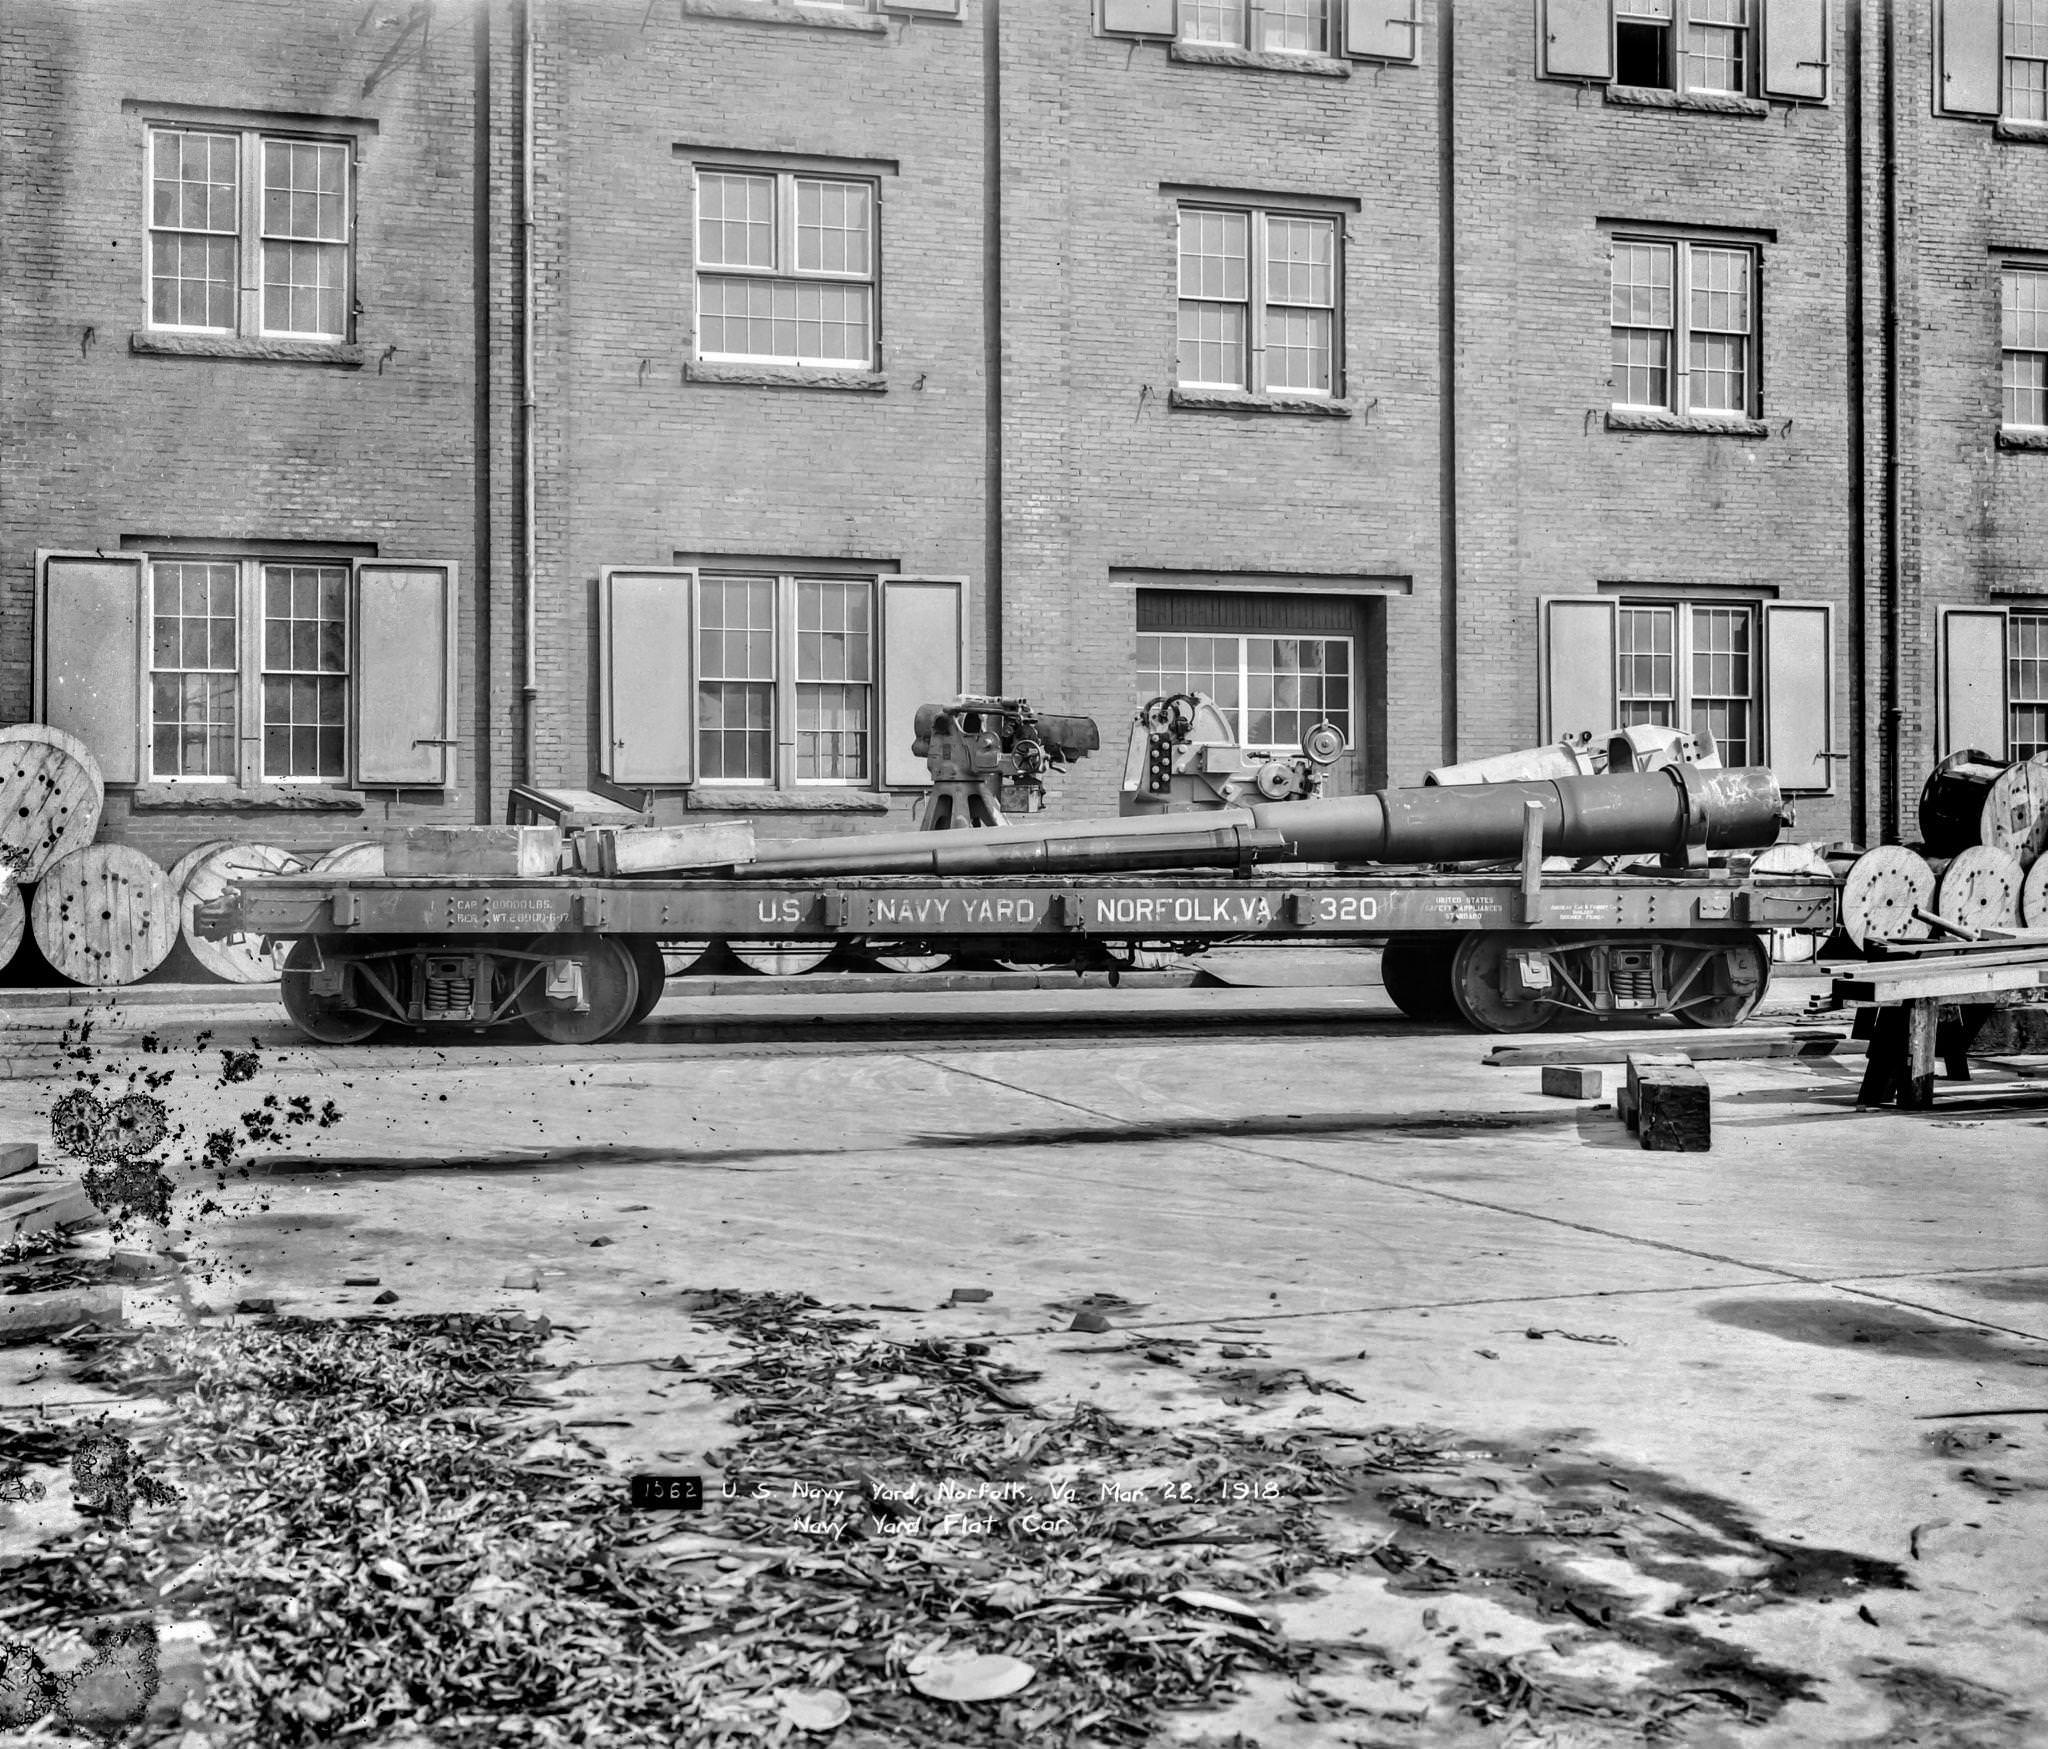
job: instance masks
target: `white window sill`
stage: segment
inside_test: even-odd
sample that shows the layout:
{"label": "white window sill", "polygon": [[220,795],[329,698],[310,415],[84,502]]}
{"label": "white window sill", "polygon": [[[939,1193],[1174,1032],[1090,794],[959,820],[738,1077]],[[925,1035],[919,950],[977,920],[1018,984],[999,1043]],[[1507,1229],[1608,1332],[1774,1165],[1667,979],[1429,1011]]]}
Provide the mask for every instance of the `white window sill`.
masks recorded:
{"label": "white window sill", "polygon": [[883,814],[889,810],[888,798],[871,790],[825,786],[785,790],[735,785],[701,785],[684,793],[683,806],[687,812],[710,811],[733,813],[846,813]]}
{"label": "white window sill", "polygon": [[878,371],[827,367],[791,366],[762,363],[709,361],[690,361],[684,365],[683,376],[686,382],[727,385],[808,388],[843,392],[877,394],[887,392],[887,378]]}
{"label": "white window sill", "polygon": [[1625,432],[1729,437],[1756,440],[1768,437],[1770,428],[1763,420],[1744,417],[1721,417],[1673,414],[1667,411],[1640,409],[1614,408],[1606,412],[1606,430]]}
{"label": "white window sill", "polygon": [[1349,79],[1352,67],[1347,62],[1319,53],[1252,50],[1221,44],[1175,40],[1168,46],[1168,59],[1185,64],[1229,67],[1241,69],[1282,72],[1337,79]]}
{"label": "white window sill", "polygon": [[364,364],[364,351],[360,346],[341,342],[263,338],[138,330],[130,334],[130,352],[142,355],[321,364],[353,369]]}
{"label": "white window sill", "polygon": [[1353,403],[1347,398],[1248,392],[1230,389],[1176,386],[1169,393],[1169,405],[1175,408],[1348,419],[1354,415]]}
{"label": "white window sill", "polygon": [[1995,137],[2002,140],[2048,144],[2048,123],[2033,121],[2000,118],[1994,126]]}
{"label": "white window sill", "polygon": [[193,782],[149,782],[136,785],[130,792],[129,808],[137,812],[158,811],[255,812],[280,811],[362,813],[366,802],[360,793],[331,786],[266,784],[245,788],[228,783]]}
{"label": "white window sill", "polygon": [[1769,102],[1734,93],[1682,91],[1610,84],[1604,90],[1604,101],[1612,106],[1767,118],[1770,112]]}
{"label": "white window sill", "polygon": [[801,6],[786,0],[680,0],[681,15],[867,34],[886,34],[886,19],[841,8]]}
{"label": "white window sill", "polygon": [[2001,426],[1997,436],[1997,447],[2007,450],[2028,451],[2048,451],[2048,428],[2024,426]]}

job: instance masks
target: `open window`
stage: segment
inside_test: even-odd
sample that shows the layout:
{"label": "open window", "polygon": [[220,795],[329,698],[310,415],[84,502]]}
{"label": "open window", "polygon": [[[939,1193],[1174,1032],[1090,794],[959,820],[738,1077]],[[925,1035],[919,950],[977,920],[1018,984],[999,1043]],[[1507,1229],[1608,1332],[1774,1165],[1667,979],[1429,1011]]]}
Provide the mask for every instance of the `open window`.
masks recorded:
{"label": "open window", "polygon": [[40,555],[35,653],[37,710],[43,719],[80,737],[94,751],[109,782],[249,789],[303,785],[443,789],[456,783],[457,568],[450,562],[180,552]]}
{"label": "open window", "polygon": [[1832,608],[1825,604],[1632,596],[1618,590],[1614,595],[1552,597],[1542,602],[1541,737],[1546,741],[1637,724],[1657,724],[1712,738],[1725,765],[1769,764],[1788,793],[1832,793],[1834,680]]}
{"label": "open window", "polygon": [[1542,74],[1549,78],[1706,97],[1747,97],[1806,103],[1828,102],[1833,20],[1826,0],[1539,0]]}
{"label": "open window", "polygon": [[958,696],[965,683],[965,580],[755,568],[742,562],[693,568],[610,568],[602,574],[600,610],[600,772],[617,784],[653,787],[697,785],[741,790],[864,789],[925,783],[925,767],[908,753],[917,706]]}

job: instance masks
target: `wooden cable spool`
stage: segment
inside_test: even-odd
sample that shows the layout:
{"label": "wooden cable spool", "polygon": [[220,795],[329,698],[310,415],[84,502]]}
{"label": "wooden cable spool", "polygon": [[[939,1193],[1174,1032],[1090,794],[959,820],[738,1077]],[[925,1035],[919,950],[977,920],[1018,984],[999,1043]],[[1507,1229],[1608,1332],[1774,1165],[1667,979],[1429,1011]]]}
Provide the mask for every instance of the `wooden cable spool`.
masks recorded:
{"label": "wooden cable spool", "polygon": [[2025,870],[2048,848],[2048,754],[2037,754],[2033,758],[2011,764],[1995,778],[1985,795],[1980,814],[1978,842],[2013,854]]}
{"label": "wooden cable spool", "polygon": [[194,867],[209,854],[232,846],[236,841],[229,839],[216,839],[206,841],[185,853],[169,868],[167,877],[174,892],[181,892],[185,881]]}
{"label": "wooden cable spool", "polygon": [[1918,813],[1921,837],[1928,855],[1952,855],[1979,842],[1980,823],[1987,794],[2005,768],[2004,762],[1981,750],[1969,749],[1952,754],[1938,764],[1923,786]]}
{"label": "wooden cable spool", "polygon": [[670,978],[680,976],[698,966],[707,956],[712,945],[708,938],[695,938],[679,939],[663,938],[657,944],[663,959],[665,977]]}
{"label": "wooden cable spool", "polygon": [[1903,846],[1886,845],[1860,855],[1843,878],[1840,897],[1842,931],[1860,950],[1873,941],[1926,940],[1932,927],[1914,913],[1931,907],[1936,885],[1936,875],[1923,858]]}
{"label": "wooden cable spool", "polygon": [[72,851],[46,868],[29,905],[30,925],[39,948],[53,969],[77,984],[122,985],[134,983],[158,967],[169,954],[178,937],[178,902],[164,870],[142,852],[125,845],[103,844]]}
{"label": "wooden cable spool", "polygon": [[229,842],[205,849],[204,854],[179,865],[185,870],[177,894],[181,932],[187,948],[203,970],[225,982],[248,984],[274,982],[280,977],[287,943],[269,944],[259,937],[234,936],[220,941],[200,937],[193,924],[198,905],[218,897],[230,886],[243,880],[301,872],[303,861],[283,849],[269,845]]}
{"label": "wooden cable spool", "polygon": [[331,849],[316,860],[308,872],[358,878],[382,878],[385,874],[385,851],[381,840],[357,840]]}
{"label": "wooden cable spool", "polygon": [[737,943],[731,944],[732,956],[742,965],[762,975],[775,976],[798,976],[814,971],[831,957],[833,943],[821,947],[799,940],[750,942],[743,946]]}
{"label": "wooden cable spool", "polygon": [[2023,926],[2032,929],[2048,929],[2048,854],[2037,858],[2028,872],[2022,889],[2021,902],[2021,918]]}
{"label": "wooden cable spool", "polygon": [[1946,920],[1971,931],[2019,926],[2025,873],[2012,853],[1988,845],[1966,847],[1952,858],[1937,880],[1933,910]]}
{"label": "wooden cable spool", "polygon": [[34,723],[0,729],[0,860],[12,862],[14,879],[25,884],[40,880],[57,860],[91,844],[99,826],[104,799],[104,782],[97,761],[83,742],[60,730]]}
{"label": "wooden cable spool", "polygon": [[0,969],[4,969],[12,960],[27,929],[27,908],[19,890],[10,880],[0,884]]}

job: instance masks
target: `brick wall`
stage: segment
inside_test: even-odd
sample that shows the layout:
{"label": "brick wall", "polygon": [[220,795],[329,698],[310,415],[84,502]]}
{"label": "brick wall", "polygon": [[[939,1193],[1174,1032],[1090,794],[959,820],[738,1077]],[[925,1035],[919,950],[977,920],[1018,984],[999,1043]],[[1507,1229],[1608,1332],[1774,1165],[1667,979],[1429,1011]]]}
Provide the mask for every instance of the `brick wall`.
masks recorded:
{"label": "brick wall", "polygon": [[[34,552],[39,548],[102,549],[145,535],[228,542],[263,539],[368,545],[381,557],[454,559],[463,577],[461,694],[465,725],[487,713],[475,653],[477,580],[473,470],[477,417],[473,308],[474,30],[463,8],[436,9],[431,35],[404,32],[411,6],[367,22],[358,9],[274,0],[173,0],[149,8],[17,0],[0,41],[0,409],[0,716],[21,721],[30,714]],[[138,356],[129,345],[146,316],[145,106],[166,103],[374,122],[359,143],[357,337],[369,362],[359,369],[244,359]],[[404,819],[471,819],[478,805],[476,750],[463,746],[455,791],[393,798],[372,791],[363,813],[130,811],[125,794],[111,796],[103,836],[138,843],[167,862],[195,842],[221,836],[262,838],[309,850]]]}
{"label": "brick wall", "polygon": [[[1537,78],[1533,0],[1512,4],[1458,9],[1455,26],[1457,290],[1458,750],[1467,759],[1533,743],[1539,727],[1539,597],[1628,582],[1700,589],[1745,585],[1760,598],[1836,603],[1838,660],[1849,638],[1848,278],[1851,253],[1843,98],[1826,107],[1773,105],[1759,116],[1610,105],[1603,90]],[[1610,431],[1609,239],[1617,223],[1731,230],[1761,249],[1763,439]],[[1800,836],[1834,837],[1848,832],[1846,781],[1838,777],[1835,797],[1800,800]],[[1845,683],[1834,694],[1840,748],[1854,704]]]}
{"label": "brick wall", "polygon": [[[1084,5],[1014,6],[1003,11],[1001,80],[1004,145],[1002,181],[1004,684],[1101,721],[1106,749],[1065,786],[1076,812],[1113,807],[1135,690],[1135,589],[1111,584],[1113,571],[1201,572],[1384,580],[1392,660],[1385,697],[1360,701],[1388,725],[1387,765],[1400,782],[1439,762],[1436,75],[1428,32],[1421,66],[1378,69],[1358,62],[1347,79],[1175,61],[1164,46],[1094,36]],[[1176,407],[1176,201],[1170,185],[1356,202],[1343,218],[1343,336],[1354,417],[1342,419]],[[1351,789],[1366,776],[1362,757],[1344,774]]]}
{"label": "brick wall", "polygon": [[1999,262],[2016,250],[2048,261],[2048,143],[1999,137],[1990,122],[1937,116],[1928,69],[1928,19],[1904,10],[1896,18],[1901,61],[1897,107],[1902,166],[1902,342],[1910,393],[1902,408],[1903,511],[1907,529],[1901,674],[1902,770],[1906,836],[1912,836],[1918,787],[1937,756],[1941,701],[1936,689],[1939,607],[1991,603],[2048,612],[2048,453],[1998,448],[2001,401]]}
{"label": "brick wall", "polygon": [[[548,9],[543,34],[540,363],[540,700],[537,768],[542,777],[582,784],[597,767],[596,583],[602,566],[671,565],[679,553],[871,561],[904,575],[966,576],[975,623],[969,684],[987,680],[986,605],[993,591],[985,512],[984,87],[980,20],[893,19],[875,33],[707,15],[583,5]],[[878,181],[883,394],[691,381],[694,199],[692,157],[679,146],[894,164]],[[795,817],[786,830],[829,830],[850,820]]]}

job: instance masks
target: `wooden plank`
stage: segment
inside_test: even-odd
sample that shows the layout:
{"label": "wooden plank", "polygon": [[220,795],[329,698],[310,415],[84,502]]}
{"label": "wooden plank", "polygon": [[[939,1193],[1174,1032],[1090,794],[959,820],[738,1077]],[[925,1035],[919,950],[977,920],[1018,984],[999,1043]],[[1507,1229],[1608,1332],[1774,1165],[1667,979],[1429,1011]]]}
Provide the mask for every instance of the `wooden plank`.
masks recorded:
{"label": "wooden plank", "polygon": [[0,1180],[36,1169],[39,1159],[39,1145],[34,1142],[0,1142]]}
{"label": "wooden plank", "polygon": [[1910,963],[2033,964],[2048,948],[2048,931],[2018,929],[2002,931],[1981,938],[1916,942],[1872,942],[1872,960],[1891,964]]}
{"label": "wooden plank", "polygon": [[532,878],[556,874],[561,853],[561,835],[555,826],[490,826],[460,827],[415,826],[385,835],[385,870],[388,877],[409,878],[446,875]]}
{"label": "wooden plank", "polygon": [[606,841],[607,872],[624,876],[692,868],[733,866],[752,862],[755,854],[755,833],[750,821],[741,820],[688,825],[599,829],[598,835]]}
{"label": "wooden plank", "polygon": [[648,824],[648,810],[587,789],[542,789],[532,786],[512,785],[508,794],[508,811],[514,815],[513,824],[531,823],[517,817],[520,813],[567,828],[597,824]]}
{"label": "wooden plank", "polygon": [[1930,965],[1888,965],[1859,977],[1836,976],[1832,992],[1839,1001],[1888,1003],[1933,998],[1953,998],[2003,990],[2019,990],[2048,986],[2048,950],[2035,950],[2030,962],[1987,965],[1960,965],[1947,961]]}
{"label": "wooden plank", "polygon": [[[1683,1039],[1684,1053],[1695,1060],[1723,1060],[1855,1054],[1848,1032],[1817,1028],[1745,1033],[1661,1033],[1656,1038]],[[1647,1042],[1641,1033],[1572,1041],[1555,1041],[1540,1045],[1513,1044],[1494,1046],[1483,1061],[1489,1066],[1539,1066],[1551,1064],[1622,1064],[1630,1054],[1644,1050]]]}
{"label": "wooden plank", "polygon": [[1632,1057],[1629,1072],[1636,1085],[1636,1125],[1643,1149],[1653,1151],[1703,1152],[1711,1150],[1711,1098],[1705,1078],[1690,1064],[1642,1064]]}
{"label": "wooden plank", "polygon": [[1898,1090],[1898,1104],[1901,1109],[1925,1110],[1932,1108],[1937,1026],[1937,1005],[1932,999],[1909,1002],[1904,1008],[1905,1056],[1904,1074]]}
{"label": "wooden plank", "polygon": [[78,1179],[67,1174],[48,1173],[23,1176],[9,1181],[0,1192],[0,1244],[21,1235],[79,1223],[100,1222],[104,1218]]}

